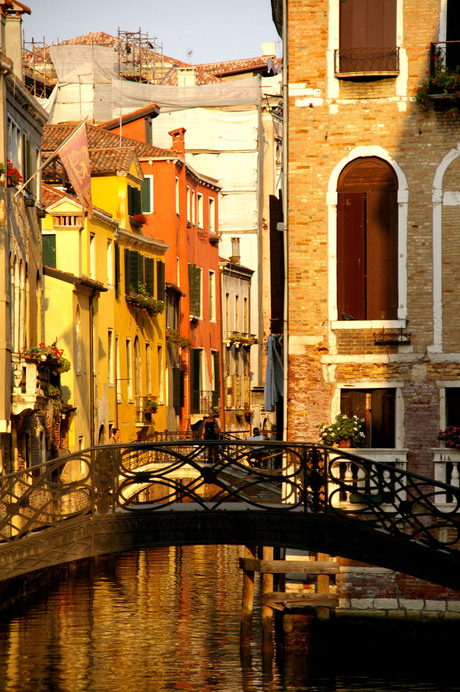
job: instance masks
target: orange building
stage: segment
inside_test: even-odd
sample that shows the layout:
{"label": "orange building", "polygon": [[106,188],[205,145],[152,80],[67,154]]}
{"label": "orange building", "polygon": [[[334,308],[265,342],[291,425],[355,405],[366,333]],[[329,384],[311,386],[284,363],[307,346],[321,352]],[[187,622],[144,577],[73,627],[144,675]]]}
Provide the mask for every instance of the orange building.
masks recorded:
{"label": "orange building", "polygon": [[167,430],[186,430],[212,408],[221,410],[221,380],[222,346],[219,260],[218,205],[219,186],[216,180],[198,173],[185,163],[185,131],[182,127],[171,132],[172,150],[162,150],[151,145],[151,121],[159,112],[154,104],[106,124],[104,128],[115,134],[135,138],[140,143],[136,149],[144,176],[141,211],[145,218],[143,232],[169,244],[165,257],[165,270],[167,301],[167,373],[169,398]]}

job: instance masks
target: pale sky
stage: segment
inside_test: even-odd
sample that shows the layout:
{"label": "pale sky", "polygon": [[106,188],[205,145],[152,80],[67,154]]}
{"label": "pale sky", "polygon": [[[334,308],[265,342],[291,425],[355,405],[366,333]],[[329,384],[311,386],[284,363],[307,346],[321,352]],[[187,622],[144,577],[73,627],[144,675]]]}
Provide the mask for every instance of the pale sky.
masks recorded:
{"label": "pale sky", "polygon": [[49,44],[75,37],[85,33],[102,31],[114,36],[118,36],[118,29],[124,32],[141,32],[155,38],[162,47],[164,55],[194,64],[260,56],[263,42],[276,42],[276,55],[281,58],[281,43],[272,20],[270,0],[39,0],[22,0],[31,10],[31,15],[23,14],[23,28],[26,42],[33,40]]}

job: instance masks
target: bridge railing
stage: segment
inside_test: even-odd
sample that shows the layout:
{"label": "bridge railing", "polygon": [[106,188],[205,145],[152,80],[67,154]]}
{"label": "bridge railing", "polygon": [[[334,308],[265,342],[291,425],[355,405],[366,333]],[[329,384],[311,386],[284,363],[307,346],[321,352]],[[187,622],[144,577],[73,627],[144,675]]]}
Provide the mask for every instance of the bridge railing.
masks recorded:
{"label": "bridge railing", "polygon": [[[78,516],[122,512],[151,512],[167,510],[179,503],[191,503],[204,511],[217,511],[232,502],[244,502],[248,508],[267,510],[275,506],[285,512],[324,512],[366,523],[370,528],[429,545],[436,549],[457,551],[459,544],[460,514],[460,489],[407,471],[394,463],[381,463],[350,452],[311,444],[270,441],[250,442],[234,439],[216,441],[176,440],[96,447],[0,477],[0,542],[16,540],[29,533]],[[439,504],[439,499],[447,496],[452,499],[448,506]]]}

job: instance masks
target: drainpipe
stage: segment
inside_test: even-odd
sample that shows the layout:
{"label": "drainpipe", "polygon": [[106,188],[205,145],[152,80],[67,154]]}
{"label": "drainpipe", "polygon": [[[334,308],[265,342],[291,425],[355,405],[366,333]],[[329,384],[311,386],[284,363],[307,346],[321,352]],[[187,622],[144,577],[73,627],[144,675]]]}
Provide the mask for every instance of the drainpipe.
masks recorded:
{"label": "drainpipe", "polygon": [[284,319],[283,330],[283,368],[284,372],[283,395],[283,440],[287,442],[288,426],[288,395],[289,331],[288,310],[289,300],[288,291],[289,287],[288,266],[288,149],[288,112],[289,108],[288,95],[288,41],[287,18],[287,0],[283,0],[283,23],[282,32],[283,54],[282,82],[283,104],[283,237],[284,259],[284,296],[283,315]]}

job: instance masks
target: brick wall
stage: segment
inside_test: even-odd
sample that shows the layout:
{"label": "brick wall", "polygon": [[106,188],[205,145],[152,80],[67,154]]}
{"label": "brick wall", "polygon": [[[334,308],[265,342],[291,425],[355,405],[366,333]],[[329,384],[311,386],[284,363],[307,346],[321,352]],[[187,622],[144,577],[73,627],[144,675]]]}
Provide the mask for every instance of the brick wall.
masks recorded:
{"label": "brick wall", "polygon": [[[401,63],[401,77],[366,80],[337,80],[330,68],[332,40],[328,31],[333,24],[328,14],[334,0],[288,0],[289,119],[288,124],[289,156],[288,226],[289,230],[289,339],[288,438],[317,441],[319,424],[331,420],[337,388],[349,385],[368,387],[377,382],[397,382],[402,393],[402,446],[409,448],[408,469],[432,477],[434,473],[431,448],[439,444],[436,438],[440,422],[441,381],[460,382],[460,206],[445,203],[442,208],[442,350],[433,348],[435,337],[433,275],[433,192],[435,175],[446,156],[457,148],[460,119],[458,113],[434,112],[423,116],[413,98],[429,67],[429,43],[438,39],[439,0],[406,0],[402,5],[403,26],[398,28]],[[407,320],[404,330],[411,335],[409,344],[375,344],[373,327],[335,330],[331,318],[330,279],[335,266],[330,256],[331,211],[330,182],[335,170],[358,147],[377,147],[399,168],[407,182]],[[393,573],[378,580],[377,596],[417,598],[424,585]],[[460,193],[460,158],[453,156],[444,176],[442,190]],[[342,589],[360,593],[359,577],[342,581]],[[432,596],[447,597],[436,586]]]}

